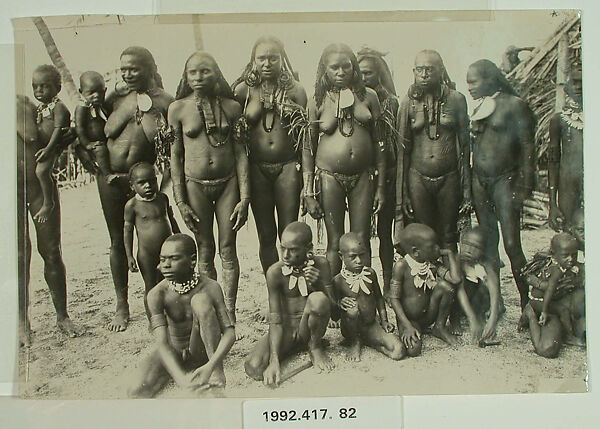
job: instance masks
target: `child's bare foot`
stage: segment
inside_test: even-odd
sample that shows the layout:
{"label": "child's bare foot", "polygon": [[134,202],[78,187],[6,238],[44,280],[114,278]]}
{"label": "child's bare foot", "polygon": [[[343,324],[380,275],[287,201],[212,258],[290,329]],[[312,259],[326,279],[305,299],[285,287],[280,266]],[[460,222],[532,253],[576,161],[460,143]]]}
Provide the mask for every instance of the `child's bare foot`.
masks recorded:
{"label": "child's bare foot", "polygon": [[442,340],[451,345],[455,345],[459,342],[456,336],[452,335],[445,326],[434,325],[431,330],[431,334],[436,337]]}
{"label": "child's bare foot", "polygon": [[328,323],[328,328],[337,329],[335,328],[340,328],[340,321],[335,321],[330,319]]}
{"label": "child's bare foot", "polygon": [[355,340],[350,344],[349,348],[346,353],[346,360],[350,362],[356,362],[361,361],[361,344],[359,340]]}
{"label": "child's bare foot", "polygon": [[572,335],[567,337],[566,337],[564,342],[565,344],[580,347],[585,347],[586,345],[585,341]]}
{"label": "child's bare foot", "polygon": [[331,371],[334,367],[333,363],[322,348],[313,348],[309,350],[309,355],[314,367],[316,368],[319,373],[323,372],[327,372]]}
{"label": "child's bare foot", "polygon": [[33,217],[34,221],[38,222],[39,223],[45,223],[48,219],[54,207],[53,201],[52,203],[48,204],[44,203],[40,209]]}
{"label": "child's bare foot", "polygon": [[118,174],[110,173],[105,175],[105,182],[106,180],[107,184],[111,184],[113,182],[117,179],[118,179],[119,175]]}
{"label": "child's bare foot", "polygon": [[108,324],[107,329],[113,332],[121,332],[126,330],[128,326],[129,318],[129,309],[127,305],[118,305],[115,314],[112,321]]}
{"label": "child's bare foot", "polygon": [[61,332],[65,335],[71,338],[74,338],[81,335],[83,332],[83,330],[73,323],[69,317],[67,317],[57,321],[56,325]]}

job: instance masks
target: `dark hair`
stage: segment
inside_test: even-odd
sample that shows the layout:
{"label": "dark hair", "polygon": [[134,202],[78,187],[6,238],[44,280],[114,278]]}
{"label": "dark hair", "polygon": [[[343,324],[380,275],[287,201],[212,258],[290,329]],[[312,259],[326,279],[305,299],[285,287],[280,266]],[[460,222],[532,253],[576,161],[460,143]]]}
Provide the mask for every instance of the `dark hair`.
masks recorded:
{"label": "dark hair", "polygon": [[155,171],[154,165],[144,161],[136,163],[130,167],[128,174],[128,178],[130,183],[136,170],[140,168],[147,168],[151,169],[156,175],[156,169]]}
{"label": "dark hair", "polygon": [[424,54],[430,55],[434,57],[438,63],[441,69],[442,73],[442,83],[452,89],[456,89],[456,84],[451,79],[443,62],[441,55],[436,50],[427,49],[419,52],[417,55]]}
{"label": "dark hair", "polygon": [[347,55],[352,63],[353,73],[350,84],[350,88],[361,101],[364,100],[366,94],[366,90],[360,74],[360,70],[357,58],[354,53],[348,45],[341,43],[335,43],[327,46],[323,51],[319,61],[316,75],[315,88],[315,92],[314,96],[317,107],[320,107],[323,101],[325,95],[328,90],[332,89],[332,85],[329,81],[326,74],[326,63],[328,56],[334,53],[339,53]]}
{"label": "dark hair", "polygon": [[470,68],[475,68],[483,79],[490,80],[496,85],[498,91],[516,96],[518,97],[519,95],[499,68],[492,61],[485,59],[481,59],[470,65]]}
{"label": "dark hair", "polygon": [[185,248],[185,252],[189,255],[196,255],[197,251],[197,248],[195,240],[187,234],[180,233],[176,233],[166,238],[163,244],[169,242],[176,242],[182,244]]}
{"label": "dark hair", "polygon": [[104,77],[99,73],[95,71],[87,71],[83,73],[82,73],[79,79],[80,84],[80,88],[83,84],[83,81],[87,79],[94,80],[94,81],[98,80],[103,82],[104,84]]}
{"label": "dark hair", "polygon": [[151,71],[151,74],[156,84],[159,88],[164,89],[163,85],[162,78],[158,72],[158,69],[156,64],[154,58],[148,49],[138,46],[132,46],[127,48],[121,53],[120,58],[126,55],[130,55],[138,57],[141,61],[143,65]]}
{"label": "dark hair", "polygon": [[284,230],[299,236],[304,240],[304,244],[308,246],[312,244],[312,231],[310,227],[306,223],[299,221],[294,221],[287,225]]}
{"label": "dark hair", "polygon": [[60,74],[58,70],[55,66],[51,65],[39,65],[34,71],[34,73],[41,73],[45,74],[50,77],[51,81],[60,91],[62,83],[62,79]]}
{"label": "dark hair", "polygon": [[571,245],[577,246],[577,240],[574,236],[569,233],[565,232],[561,232],[553,236],[551,240],[551,249],[553,252],[558,245],[563,243]]}
{"label": "dark hair", "polygon": [[409,253],[412,247],[418,247],[422,244],[422,240],[427,236],[432,236],[436,237],[435,231],[430,227],[424,224],[416,223],[411,223],[405,227],[402,231],[400,235],[400,245],[405,252]]}
{"label": "dark hair", "polygon": [[389,93],[396,95],[396,92],[391,73],[389,68],[384,58],[387,54],[371,48],[365,47],[357,52],[357,58],[358,64],[364,60],[371,60],[377,69],[377,73],[381,84]]}
{"label": "dark hair", "polygon": [[[268,36],[262,36],[257,39],[253,45],[249,62],[245,67],[241,75],[233,82],[232,87],[234,90],[240,83],[249,81],[248,77],[253,70],[257,46],[266,43],[273,43],[277,48],[281,57],[282,65],[282,69],[290,73],[296,82],[298,78],[292,67],[291,63],[281,40],[273,36]],[[255,84],[259,83],[259,79]]]}
{"label": "dark hair", "polygon": [[211,63],[213,70],[217,76],[217,81],[214,88],[214,95],[220,97],[233,99],[233,92],[223,75],[219,67],[214,58],[206,52],[202,51],[196,51],[186,60],[182,77],[178,85],[175,98],[179,100],[188,96],[193,92],[187,81],[186,72],[188,63],[192,58],[197,56],[207,60]]}

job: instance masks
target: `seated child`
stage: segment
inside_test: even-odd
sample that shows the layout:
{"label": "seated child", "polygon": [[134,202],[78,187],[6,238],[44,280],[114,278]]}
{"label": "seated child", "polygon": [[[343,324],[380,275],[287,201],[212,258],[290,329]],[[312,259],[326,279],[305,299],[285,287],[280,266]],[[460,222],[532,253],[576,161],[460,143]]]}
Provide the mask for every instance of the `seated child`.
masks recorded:
{"label": "seated child", "polygon": [[129,392],[130,396],[139,397],[153,397],[172,379],[180,386],[191,392],[196,392],[208,388],[225,386],[226,381],[223,365],[223,361],[235,341],[234,325],[228,315],[221,288],[217,282],[195,272],[197,250],[194,239],[184,234],[174,234],[165,240],[160,251],[160,261],[159,268],[165,278],[148,293],[148,305],[150,312],[150,323],[156,346],[140,368],[141,373]]}
{"label": "seated child", "polygon": [[107,115],[103,105],[105,99],[106,89],[104,78],[98,73],[94,71],[85,71],[80,78],[80,87],[79,91],[83,99],[81,104],[76,107],[75,114],[76,131],[80,142],[85,149],[92,151],[97,164],[107,183],[111,183],[118,176],[111,172],[110,167],[109,154],[106,145],[106,137],[104,133],[104,127],[107,120]]}
{"label": "seated child", "polygon": [[[531,327],[531,316],[536,318],[540,326],[545,326],[551,317],[550,315],[556,315],[560,322],[557,329],[561,326],[566,336],[565,343],[573,345],[584,345],[583,339],[575,336],[574,325],[579,323],[574,316],[579,319],[583,313],[584,301],[584,266],[577,262],[578,243],[576,238],[567,233],[558,233],[551,239],[551,255],[539,253],[523,268],[523,273],[530,287],[529,296],[529,303],[533,312],[529,311],[526,316]],[[560,337],[560,331],[555,336]]]}
{"label": "seated child", "polygon": [[45,223],[54,207],[54,190],[52,172],[56,160],[62,148],[64,133],[70,126],[70,114],[67,108],[57,96],[61,89],[61,75],[53,65],[41,65],[34,70],[32,78],[32,85],[34,96],[40,103],[36,110],[36,118],[38,142],[43,148],[36,153],[36,175],[39,181],[44,201],[39,211],[33,216],[34,220],[40,223]]}
{"label": "seated child", "polygon": [[[129,172],[129,178],[130,184],[135,193],[134,197],[127,202],[124,209],[124,242],[129,270],[133,272],[140,270],[145,284],[145,306],[148,318],[147,293],[163,278],[157,270],[160,250],[163,243],[173,232],[178,233],[179,229],[174,217],[166,194],[158,191],[157,177],[153,165],[145,162],[140,162],[132,166]],[[137,261],[133,256],[133,230],[135,226],[138,244]]]}
{"label": "seated child", "polygon": [[[429,227],[423,224],[414,223],[408,225],[401,233],[400,244],[406,253],[404,258],[395,263],[390,284],[389,301],[396,314],[400,337],[406,347],[409,356],[418,356],[421,352],[423,331],[433,324],[431,334],[452,345],[457,343],[457,338],[448,331],[446,324],[454,297],[454,289],[462,280],[459,265],[453,252],[447,249],[440,249],[435,232]],[[441,261],[440,256],[447,256],[449,267],[445,266]]]}
{"label": "seated child", "polygon": [[[474,340],[478,342],[481,347],[498,343],[494,341],[496,334],[496,329],[500,313],[500,284],[493,265],[485,259],[486,236],[478,226],[464,231],[460,239],[459,262],[464,279],[458,289],[457,297],[461,308],[467,316],[469,322],[471,334]],[[481,321],[486,322],[481,332]]]}
{"label": "seated child", "polygon": [[[347,361],[360,361],[361,346],[363,342],[396,361],[405,356],[406,350],[398,337],[392,334],[393,326],[388,320],[385,303],[379,287],[376,273],[372,268],[365,265],[368,255],[366,247],[357,233],[351,232],[345,234],[340,238],[339,247],[343,266],[340,272],[333,280],[334,291],[338,305],[341,310],[341,332],[351,346],[347,354]],[[379,314],[379,324],[376,318],[376,310]]]}

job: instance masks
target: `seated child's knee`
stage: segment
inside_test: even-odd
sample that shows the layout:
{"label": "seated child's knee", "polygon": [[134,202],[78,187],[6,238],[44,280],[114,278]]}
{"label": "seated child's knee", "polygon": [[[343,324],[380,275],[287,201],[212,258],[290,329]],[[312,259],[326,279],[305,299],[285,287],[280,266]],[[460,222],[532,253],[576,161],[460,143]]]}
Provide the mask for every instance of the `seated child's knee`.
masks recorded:
{"label": "seated child's knee", "polygon": [[330,314],[330,307],[329,300],[323,292],[318,291],[310,294],[308,297],[306,305],[310,311],[320,314]]}
{"label": "seated child's knee", "polygon": [[345,311],[345,317],[351,319],[356,319],[358,318],[360,313],[357,306],[351,308],[350,309]]}
{"label": "seated child's knee", "polygon": [[453,294],[455,293],[455,289],[453,285],[452,285],[448,282],[444,280],[440,280],[435,287],[442,291],[442,293],[447,294]]}
{"label": "seated child's knee", "polygon": [[558,356],[560,349],[560,343],[557,341],[553,341],[551,344],[545,345],[537,350],[537,352],[540,356],[551,359],[555,358]]}
{"label": "seated child's knee", "polygon": [[251,356],[245,360],[244,364],[244,368],[247,375],[251,378],[257,381],[262,381],[263,377],[263,363],[261,357]]}
{"label": "seated child's knee", "polygon": [[391,359],[396,360],[400,360],[404,358],[407,354],[407,352],[406,348],[401,342],[397,342],[394,346],[394,347],[390,356]]}

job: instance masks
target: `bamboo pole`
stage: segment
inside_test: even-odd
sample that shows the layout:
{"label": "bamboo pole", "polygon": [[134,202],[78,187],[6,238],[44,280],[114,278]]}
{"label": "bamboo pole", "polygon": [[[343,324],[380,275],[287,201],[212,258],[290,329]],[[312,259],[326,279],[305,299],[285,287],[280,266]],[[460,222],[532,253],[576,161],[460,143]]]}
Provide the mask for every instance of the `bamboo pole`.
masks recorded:
{"label": "bamboo pole", "polygon": [[565,102],[565,86],[568,78],[570,65],[570,55],[568,34],[565,32],[558,41],[557,64],[556,86],[555,109],[556,112],[560,112],[564,106]]}

